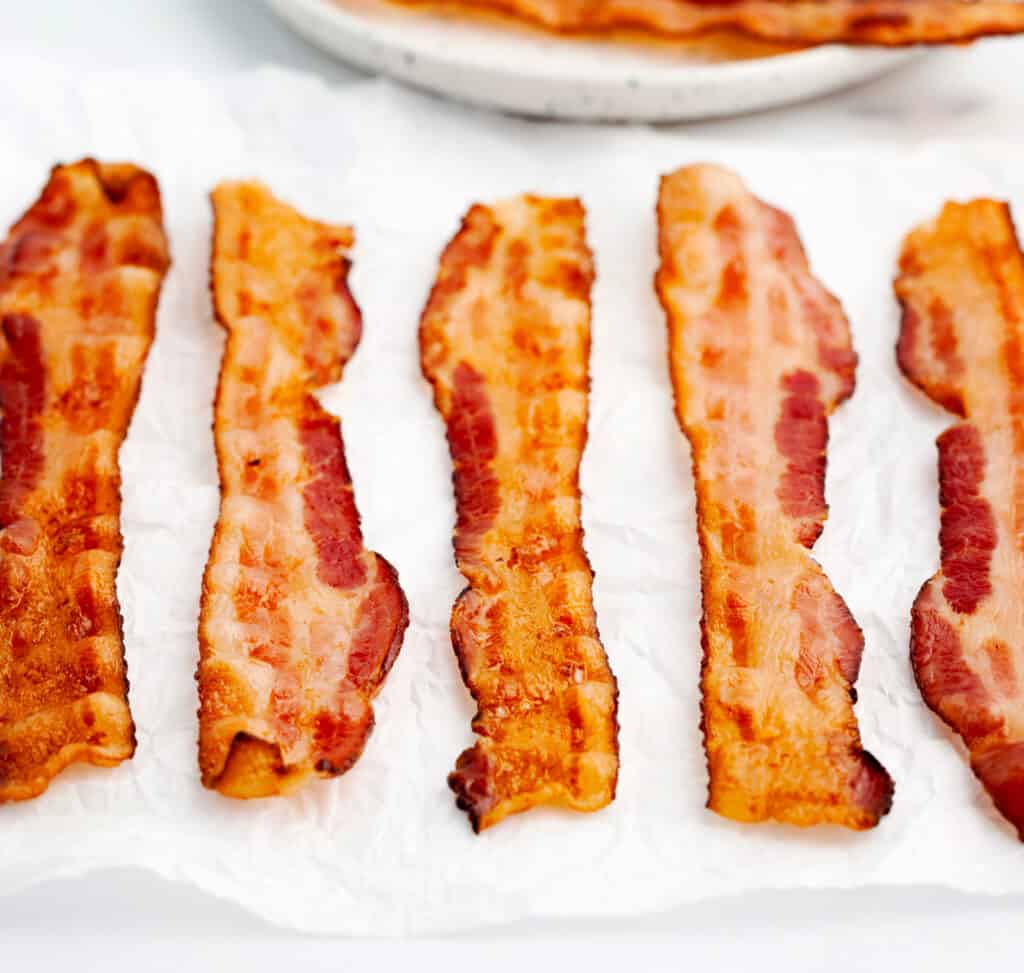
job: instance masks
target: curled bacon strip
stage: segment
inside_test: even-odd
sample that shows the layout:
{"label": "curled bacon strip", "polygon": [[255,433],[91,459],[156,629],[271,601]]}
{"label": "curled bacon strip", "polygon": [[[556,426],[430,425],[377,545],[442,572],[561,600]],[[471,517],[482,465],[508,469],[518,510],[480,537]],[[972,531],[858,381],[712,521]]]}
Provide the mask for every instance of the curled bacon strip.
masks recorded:
{"label": "curled bacon strip", "polygon": [[470,584],[455,604],[451,622],[452,640],[464,679],[479,706],[472,726],[479,740],[460,757],[448,781],[477,831],[544,802],[592,812],[613,800],[618,769],[616,685],[599,638],[592,602],[592,572],[582,545],[578,469],[586,438],[592,258],[585,241],[584,210],[578,201],[525,196],[490,207],[474,205],[442,257],[439,275],[423,315],[420,335],[423,372],[434,388],[435,402],[447,425],[458,513],[454,542],[457,565]]}
{"label": "curled bacon strip", "polygon": [[1020,598],[1024,564],[1024,260],[1006,204],[979,199],[966,205],[948,204],[936,220],[911,232],[903,248],[896,291],[904,312],[898,348],[900,369],[929,397],[964,420],[938,437],[941,514],[941,569],[923,587],[913,607],[911,653],[916,678],[927,704],[962,737],[970,751],[972,767],[999,809],[1024,838],[1024,599]]}
{"label": "curled bacon strip", "polygon": [[736,175],[713,166],[693,166],[663,178],[659,203],[661,265],[656,284],[669,321],[671,369],[679,421],[692,446],[703,568],[703,727],[710,777],[709,808],[739,822],[773,819],[803,826],[827,822],[859,829],[875,826],[891,805],[892,784],[884,769],[862,747],[852,702],[864,643],[859,627],[808,551],[820,534],[827,514],[824,492],[828,414],[853,392],[856,362],[847,321],[838,303],[811,274],[793,220],[751,195]]}
{"label": "curled bacon strip", "polygon": [[135,747],[115,580],[121,556],[119,447],[128,430],[153,334],[158,293],[169,261],[157,183],[149,173],[128,164],[102,164],[89,159],[54,169],[41,197],[12,228],[0,251],[0,324],[3,334],[0,399],[3,411],[0,495],[0,802],[37,797],[59,771],[75,761],[111,767],[132,756]]}
{"label": "curled bacon strip", "polygon": [[1016,0],[458,0],[439,4],[437,0],[398,0],[406,5],[450,8],[471,11],[491,11],[518,17],[558,32],[582,34],[635,28],[665,37],[690,37],[711,31],[734,30],[770,41],[808,44],[841,43],[891,46],[961,42],[985,36],[1024,32],[1024,4]]}
{"label": "curled bacon strip", "polygon": [[216,315],[228,334],[216,402],[214,428],[222,491],[221,508],[204,580],[200,624],[200,766],[204,785],[236,798],[261,797],[294,790],[313,775],[336,776],[348,770],[359,757],[373,725],[372,701],[399,651],[408,619],[407,604],[391,565],[364,547],[338,421],[322,409],[312,392],[339,378],[361,335],[360,315],[347,286],[349,262],[342,254],[354,241],[350,230],[307,220],[256,184],[227,183],[212,193],[215,216],[212,279]]}

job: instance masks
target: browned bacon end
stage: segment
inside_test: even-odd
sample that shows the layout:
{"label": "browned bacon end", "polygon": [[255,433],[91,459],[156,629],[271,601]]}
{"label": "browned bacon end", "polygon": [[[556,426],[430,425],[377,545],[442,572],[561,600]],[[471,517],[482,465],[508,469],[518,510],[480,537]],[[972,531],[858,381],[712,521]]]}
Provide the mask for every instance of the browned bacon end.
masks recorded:
{"label": "browned bacon end", "polygon": [[225,183],[213,192],[215,219],[212,283],[216,315],[228,334],[216,402],[214,428],[222,492],[221,507],[204,580],[200,624],[200,766],[204,785],[236,798],[262,797],[292,791],[313,776],[334,776],[346,772],[360,756],[373,724],[372,701],[399,651],[408,619],[407,605],[393,569],[381,556],[365,550],[338,420],[321,408],[313,392],[339,378],[360,337],[361,317],[347,286],[352,231],[306,219],[255,183]]}
{"label": "browned bacon end", "polygon": [[448,782],[478,832],[510,815],[547,802],[585,812],[600,809],[613,800],[618,769],[616,685],[599,638],[591,596],[592,572],[582,545],[578,469],[586,438],[592,261],[585,239],[583,208],[578,201],[524,196],[489,207],[474,205],[442,257],[439,274],[421,322],[421,362],[446,425],[453,462],[457,518],[454,541],[457,564],[469,584],[452,612],[451,634],[463,678],[479,706],[472,726],[479,740],[460,757]]}
{"label": "browned bacon end", "polygon": [[914,672],[926,702],[962,738],[970,751],[972,767],[999,809],[1024,838],[1024,601],[1019,594],[1024,571],[1024,330],[1024,261],[1007,205],[979,199],[968,204],[947,204],[937,219],[913,231],[905,241],[895,290],[904,310],[896,357],[907,378],[937,403],[965,419],[939,436],[940,534],[941,568],[923,587],[913,607],[911,651]]}
{"label": "browned bacon end", "polygon": [[863,647],[863,634],[809,551],[822,530],[827,513],[824,492],[827,416],[853,391],[856,360],[846,319],[836,299],[812,276],[792,219],[751,195],[736,175],[712,165],[683,168],[663,179],[659,201],[661,266],[656,285],[668,318],[670,363],[679,421],[691,444],[698,501],[698,531],[702,555],[703,728],[710,777],[709,808],[739,822],[772,819],[802,826],[831,822],[860,830],[874,826],[890,807],[893,782],[862,745],[852,703]]}
{"label": "browned bacon end", "polygon": [[473,13],[490,12],[513,16],[565,34],[590,34],[634,29],[663,37],[680,38],[730,30],[766,40],[788,44],[814,44],[837,43],[894,46],[964,42],[980,37],[1024,33],[1024,4],[1016,0],[398,0],[404,4]]}
{"label": "browned bacon end", "polygon": [[169,260],[157,183],[149,173],[128,164],[104,164],[88,159],[55,168],[40,198],[13,227],[0,249],[0,386],[2,469],[0,484],[0,802],[37,797],[64,767],[79,762],[111,767],[132,756],[135,747],[115,580],[122,552],[119,450],[133,413],[154,328],[157,299]]}

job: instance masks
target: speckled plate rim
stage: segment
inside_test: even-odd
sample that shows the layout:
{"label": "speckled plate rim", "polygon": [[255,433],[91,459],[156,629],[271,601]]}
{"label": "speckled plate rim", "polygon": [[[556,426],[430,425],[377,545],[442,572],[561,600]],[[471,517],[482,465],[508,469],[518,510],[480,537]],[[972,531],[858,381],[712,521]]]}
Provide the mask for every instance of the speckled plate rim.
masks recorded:
{"label": "speckled plate rim", "polygon": [[479,105],[530,115],[583,120],[668,121],[708,118],[760,110],[822,95],[883,74],[923,54],[916,50],[894,51],[828,46],[773,57],[712,64],[674,63],[664,56],[603,57],[574,44],[570,57],[564,41],[524,39],[489,25],[451,25],[421,14],[383,17],[346,8],[329,0],[267,0],[268,5],[286,24],[320,48],[366,70],[385,73],[410,84]]}

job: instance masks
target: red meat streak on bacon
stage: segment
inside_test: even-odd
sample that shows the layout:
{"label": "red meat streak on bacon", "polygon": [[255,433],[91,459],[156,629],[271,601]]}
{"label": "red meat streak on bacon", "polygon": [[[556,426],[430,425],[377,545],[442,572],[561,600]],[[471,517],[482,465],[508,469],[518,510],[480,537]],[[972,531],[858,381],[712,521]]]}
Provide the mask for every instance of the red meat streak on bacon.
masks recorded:
{"label": "red meat streak on bacon", "polygon": [[734,31],[768,41],[790,44],[846,43],[891,46],[961,42],[984,36],[1024,33],[1024,8],[1013,0],[397,0],[404,5],[478,14],[494,13],[521,19],[564,34],[595,34],[634,30],[661,38],[687,38],[715,32]]}
{"label": "red meat streak on bacon", "polygon": [[863,635],[846,606],[807,551],[819,537],[827,512],[824,493],[828,414],[853,391],[856,360],[846,320],[836,300],[812,277],[792,219],[753,197],[734,174],[712,166],[692,166],[664,178],[659,203],[661,266],[656,283],[669,322],[671,367],[679,421],[692,445],[702,559],[703,617],[703,726],[710,778],[709,807],[738,821],[777,820],[803,826],[829,822],[859,829],[875,826],[891,804],[892,780],[862,745],[852,705],[863,648]]}
{"label": "red meat streak on bacon", "polygon": [[458,516],[455,534],[456,551],[459,556],[471,556],[480,539],[492,525],[500,507],[499,484],[490,467],[497,454],[497,432],[483,377],[463,360],[455,368],[451,419],[449,423],[449,441],[454,467],[453,478]]}
{"label": "red meat streak on bacon", "polygon": [[316,544],[319,561],[317,570],[318,576],[324,583],[342,589],[357,588],[366,582],[366,567],[359,555],[362,551],[361,532],[351,529],[350,525],[359,523],[343,448],[339,448],[338,426],[329,416],[315,416],[301,421],[299,435],[306,461],[314,475],[303,491],[304,521]]}
{"label": "red meat streak on bacon", "polygon": [[21,520],[19,514],[23,499],[37,486],[45,463],[43,436],[40,421],[46,405],[46,374],[42,351],[39,321],[28,315],[7,313],[2,320],[2,330],[7,343],[7,357],[0,369],[0,404],[3,410],[3,479],[0,483],[0,522],[6,525],[36,523],[31,520]]}
{"label": "red meat streak on bacon", "polygon": [[85,161],[55,168],[41,197],[12,229],[0,252],[0,326],[3,336],[0,375],[2,474],[0,481],[0,802],[37,797],[61,769],[77,761],[110,767],[133,755],[134,729],[127,701],[127,681],[115,578],[121,554],[119,449],[133,412],[153,331],[157,298],[168,261],[158,187],[151,175],[132,166]]}
{"label": "red meat streak on bacon", "polygon": [[798,532],[797,539],[808,548],[812,547],[820,535],[828,511],[824,496],[825,454],[828,436],[826,413],[820,397],[820,383],[813,374],[801,370],[784,377],[781,382],[785,395],[782,404],[782,412],[775,429],[776,446],[788,462],[778,489],[778,496],[785,515],[796,520],[806,520]]}
{"label": "red meat streak on bacon", "polygon": [[971,754],[972,767],[1000,811],[1024,839],[1024,697],[1018,673],[1024,670],[1024,609],[1018,580],[1024,572],[1024,369],[1021,358],[1024,305],[1024,262],[1007,205],[978,199],[968,204],[947,204],[937,219],[911,232],[904,245],[895,289],[904,311],[896,358],[907,377],[935,402],[965,419],[939,436],[940,534],[941,568],[923,587],[912,610],[911,654],[915,675],[927,704],[962,737]]}
{"label": "red meat streak on bacon", "polygon": [[365,549],[338,421],[322,409],[311,392],[339,378],[361,335],[360,314],[347,288],[349,230],[307,220],[254,184],[224,184],[213,195],[216,223],[212,278],[216,311],[229,334],[215,409],[215,434],[222,487],[222,505],[205,578],[200,625],[200,763],[204,784],[232,797],[259,797],[290,791],[314,775],[331,776],[345,772],[359,758],[373,725],[372,701],[397,655],[408,620],[408,608],[391,565]]}
{"label": "red meat streak on bacon", "polygon": [[459,757],[449,783],[477,831],[544,802],[592,812],[613,800],[617,776],[616,685],[599,639],[591,598],[592,574],[583,549],[579,513],[578,467],[586,436],[589,340],[589,297],[593,272],[584,232],[582,207],[576,200],[552,200],[526,196],[490,207],[473,206],[442,258],[439,275],[421,321],[421,361],[446,424],[453,464],[457,519],[454,542],[457,564],[470,585],[453,607],[451,634],[461,672],[479,707],[473,725],[478,742]]}
{"label": "red meat streak on bacon", "polygon": [[963,424],[949,430],[939,438],[940,468],[940,501],[942,508],[940,543],[942,553],[943,595],[955,612],[969,615],[992,590],[989,574],[992,556],[997,542],[996,526],[991,506],[980,494],[985,468],[984,448],[978,428]]}

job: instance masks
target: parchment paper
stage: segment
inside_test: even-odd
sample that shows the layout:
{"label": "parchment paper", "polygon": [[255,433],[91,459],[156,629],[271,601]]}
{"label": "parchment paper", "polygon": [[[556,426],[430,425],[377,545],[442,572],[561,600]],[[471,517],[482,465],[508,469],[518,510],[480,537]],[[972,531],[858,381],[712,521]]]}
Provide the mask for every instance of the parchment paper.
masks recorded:
{"label": "parchment paper", "polygon": [[[297,930],[352,934],[430,933],[532,916],[635,914],[749,889],[929,884],[987,893],[1024,891],[1024,853],[967,768],[962,749],[923,706],[908,665],[908,616],[916,590],[938,563],[934,436],[952,420],[904,385],[893,362],[898,315],[889,287],[902,234],[951,196],[1000,195],[1024,208],[1024,166],[1020,149],[927,145],[898,154],[872,146],[814,154],[734,148],[653,130],[536,124],[478,113],[372,81],[332,90],[315,79],[270,69],[206,85],[181,77],[73,79],[46,65],[25,63],[20,86],[0,89],[0,222],[7,226],[35,198],[52,163],[90,153],[147,165],[161,181],[173,255],[138,410],[123,450],[125,555],[119,581],[139,753],[118,770],[72,769],[35,802],[0,808],[0,893],[101,867],[135,865],[199,886]],[[895,809],[873,834],[734,825],[704,810],[706,777],[698,725],[699,610],[698,561],[689,453],[671,412],[664,319],[654,297],[656,180],[662,171],[701,159],[734,166],[760,195],[794,213],[817,273],[845,302],[861,357],[857,392],[832,421],[827,492],[832,517],[815,552],[866,632],[858,711],[866,744],[896,778]],[[207,286],[210,221],[206,192],[220,179],[252,176],[316,218],[355,223],[358,235],[352,286],[365,315],[365,337],[340,386],[324,391],[325,405],[341,415],[367,542],[395,563],[412,608],[406,643],[377,703],[377,727],[357,767],[339,780],[315,784],[293,798],[242,804],[202,791],[196,768],[196,626],[200,580],[218,502],[210,414],[223,337],[211,318]],[[524,191],[583,196],[599,273],[595,292],[590,439],[582,470],[586,545],[594,566],[599,627],[621,688],[621,777],[617,802],[594,816],[537,810],[475,837],[444,784],[455,757],[470,741],[471,702],[458,674],[448,635],[449,606],[462,586],[449,547],[454,513],[447,448],[417,361],[416,327],[440,252],[469,203]]]}

